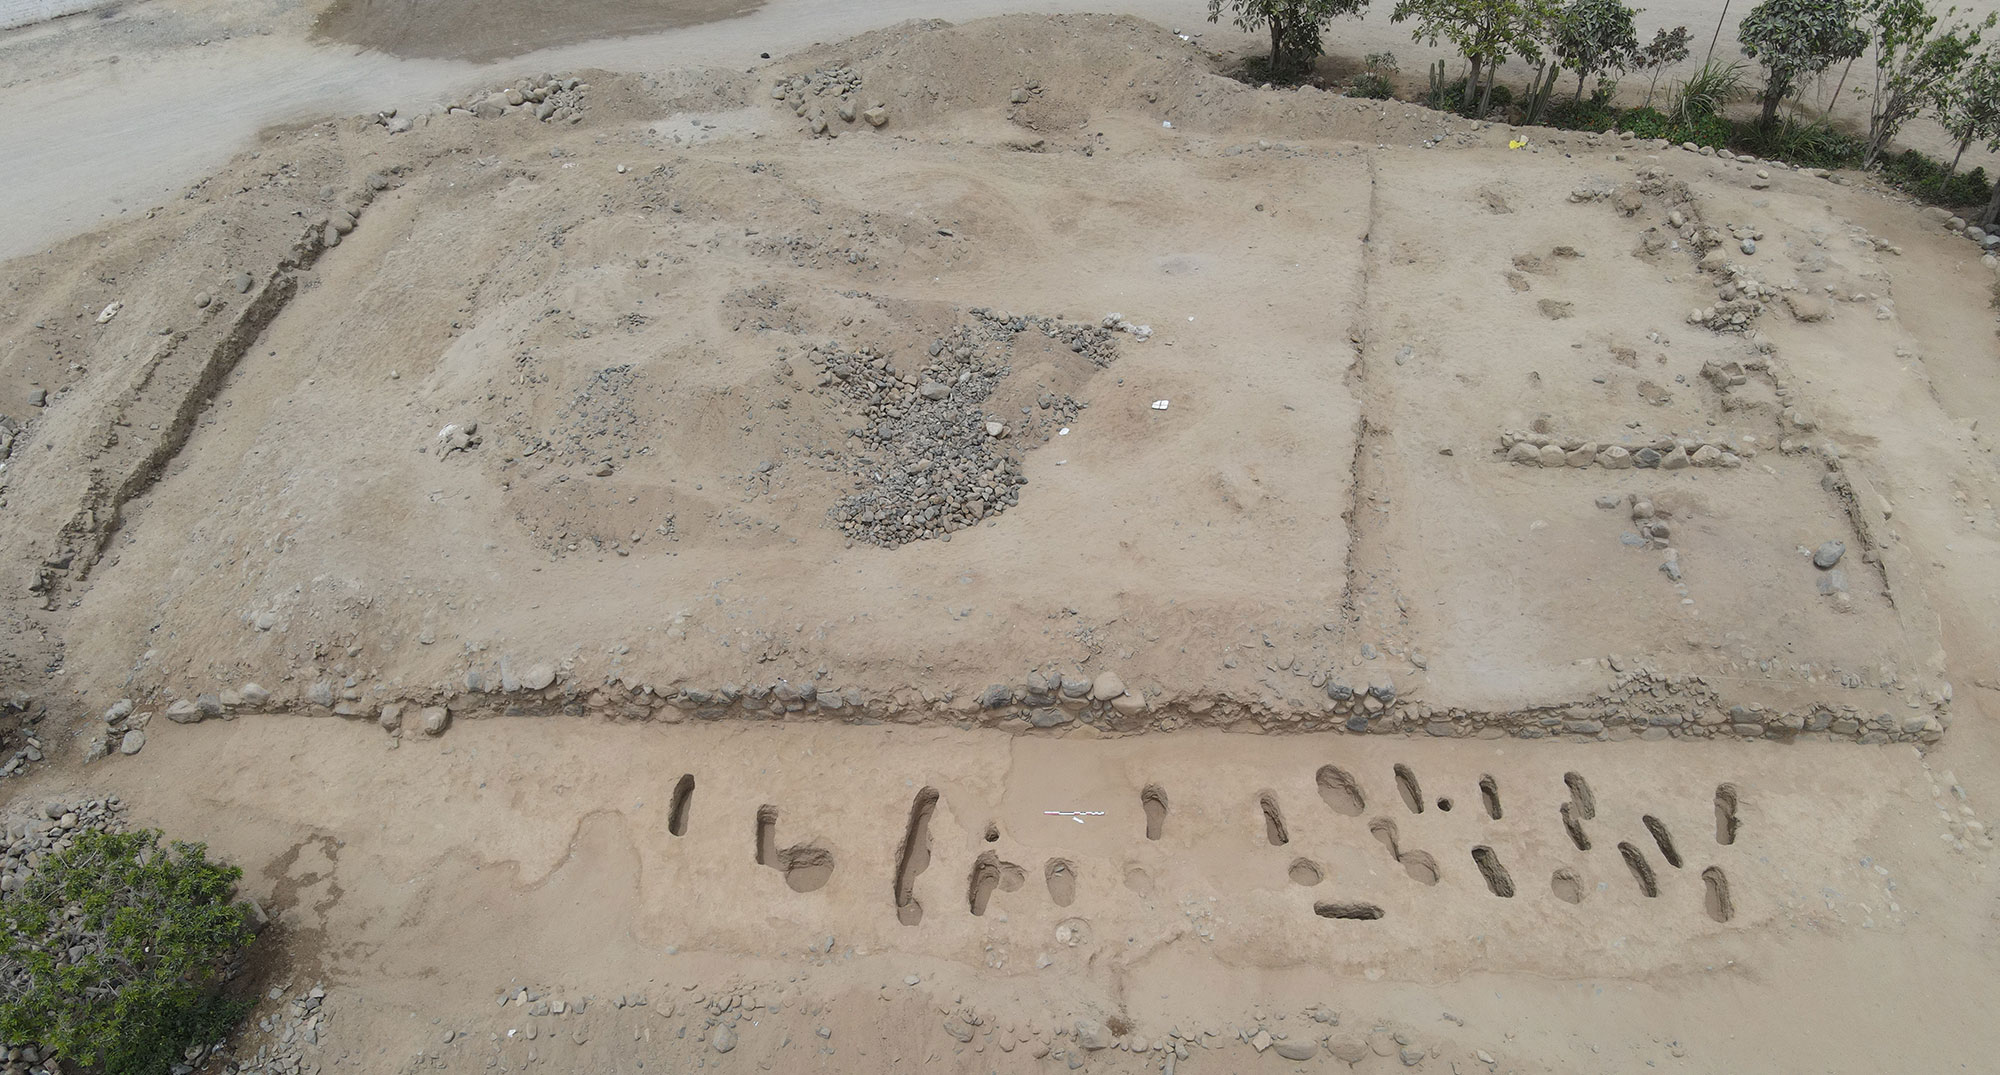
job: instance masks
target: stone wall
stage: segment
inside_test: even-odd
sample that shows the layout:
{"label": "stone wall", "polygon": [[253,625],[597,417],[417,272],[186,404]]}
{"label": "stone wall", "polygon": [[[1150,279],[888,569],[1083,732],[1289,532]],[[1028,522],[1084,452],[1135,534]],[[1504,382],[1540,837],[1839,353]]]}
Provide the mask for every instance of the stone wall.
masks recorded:
{"label": "stone wall", "polygon": [[811,684],[728,685],[707,689],[612,684],[594,688],[564,683],[551,665],[537,665],[516,677],[468,682],[465,689],[428,697],[387,699],[350,681],[316,680],[299,697],[279,698],[255,683],[196,697],[138,705],[124,699],[103,714],[104,728],[87,738],[86,761],[115,752],[136,753],[155,714],[177,723],[276,713],[373,723],[392,736],[444,734],[455,721],[500,717],[564,717],[673,724],[691,721],[838,721],[857,724],[947,724],[1027,734],[1131,734],[1194,728],[1281,733],[1343,731],[1351,734],[1598,741],[1701,739],[1844,741],[1865,744],[1937,742],[1949,726],[1949,687],[1867,704],[1804,701],[1782,704],[1728,701],[1699,675],[1672,676],[1633,666],[1619,671],[1596,693],[1577,700],[1496,712],[1434,705],[1402,698],[1386,682],[1356,687],[1328,679],[1313,707],[1295,708],[1221,695],[1152,700],[1106,673],[1092,679],[1054,675],[962,693],[936,694],[905,688],[884,693]]}

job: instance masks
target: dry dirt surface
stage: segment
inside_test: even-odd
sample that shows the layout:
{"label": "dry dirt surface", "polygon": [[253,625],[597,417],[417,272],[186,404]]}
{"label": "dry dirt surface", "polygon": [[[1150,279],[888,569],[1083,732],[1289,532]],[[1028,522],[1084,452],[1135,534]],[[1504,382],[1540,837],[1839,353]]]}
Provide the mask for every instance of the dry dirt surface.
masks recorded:
{"label": "dry dirt surface", "polygon": [[156,210],[0,266],[0,681],[16,713],[0,762],[15,818],[45,817],[44,800],[118,796],[134,822],[209,841],[273,917],[259,1016],[228,1054],[260,1070],[1389,1071],[1978,1071],[1998,1044],[1985,1016],[1995,972],[1993,843],[1981,820],[1996,757],[1995,261],[1867,181],[1606,136],[1497,128],[1398,104],[1240,85],[1191,40],[1130,16],[1013,16],[969,23],[912,22],[730,72],[526,71],[437,100],[284,128]]}

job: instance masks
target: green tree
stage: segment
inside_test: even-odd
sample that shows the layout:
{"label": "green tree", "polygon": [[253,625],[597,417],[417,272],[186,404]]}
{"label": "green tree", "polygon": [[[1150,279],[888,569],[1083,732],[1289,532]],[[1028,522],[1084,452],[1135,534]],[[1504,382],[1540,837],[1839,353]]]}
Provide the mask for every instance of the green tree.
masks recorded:
{"label": "green tree", "polygon": [[1934,102],[1939,92],[1970,64],[1984,31],[1995,23],[1993,14],[1974,24],[1952,21],[1941,30],[1939,25],[1957,14],[1955,7],[1937,11],[1922,0],[1869,0],[1869,28],[1876,69],[1875,90],[1871,104],[1869,137],[1862,167],[1871,166],[1904,122]]}
{"label": "green tree", "polygon": [[1686,60],[1690,54],[1689,46],[1691,35],[1687,27],[1683,25],[1670,30],[1663,28],[1657,30],[1651,42],[1638,52],[1633,65],[1651,73],[1648,90],[1642,106],[1649,107],[1653,98],[1659,76],[1663,69]]}
{"label": "green tree", "polygon": [[1932,96],[1932,112],[1937,121],[1958,143],[1947,174],[1953,173],[1973,142],[1983,139],[2000,139],[2000,49],[1990,48],[1962,66],[1953,77],[1937,87]]}
{"label": "green tree", "polygon": [[1572,0],[1557,11],[1552,24],[1554,35],[1552,51],[1560,58],[1563,67],[1576,72],[1578,77],[1575,99],[1581,102],[1587,77],[1613,70],[1622,71],[1637,62],[1640,51],[1634,23],[1637,12],[1618,0]]}
{"label": "green tree", "polygon": [[1743,19],[1737,31],[1744,53],[1762,64],[1767,79],[1759,96],[1762,106],[1760,124],[1767,129],[1775,124],[1780,103],[1797,92],[1802,82],[1837,62],[1860,55],[1869,45],[1869,34],[1860,25],[1861,8],[1852,0],[1764,0]]}
{"label": "green tree", "polygon": [[1412,37],[1433,46],[1444,39],[1465,56],[1470,64],[1463,101],[1470,115],[1483,116],[1490,106],[1492,88],[1498,67],[1513,55],[1535,62],[1542,54],[1537,32],[1546,24],[1547,5],[1541,0],[1399,0],[1392,14],[1392,22],[1416,21]]}
{"label": "green tree", "polygon": [[247,1005],[220,997],[220,973],[227,958],[252,940],[246,907],[231,902],[240,870],[206,861],[204,845],[176,842],[162,849],[159,832],[110,833],[88,830],[68,848],[44,860],[22,888],[0,901],[0,1040],[38,1043],[46,1054],[111,1075],[159,1075],[175,1064],[188,1044],[217,1041],[239,1020]]}
{"label": "green tree", "polygon": [[[2000,48],[1989,48],[1961,68],[1956,76],[1938,88],[1933,97],[1933,116],[1957,142],[1957,150],[1946,173],[1947,179],[1954,173],[1965,151],[1976,141],[1984,141],[1989,151],[2000,152]],[[1979,221],[1981,226],[1991,231],[2000,220],[2000,182],[1996,182],[1991,198]]]}
{"label": "green tree", "polygon": [[1270,68],[1273,75],[1280,77],[1305,73],[1324,52],[1323,34],[1334,18],[1344,15],[1359,15],[1369,0],[1208,0],[1209,22],[1218,23],[1226,10],[1231,14],[1233,23],[1246,32],[1268,31],[1271,44]]}

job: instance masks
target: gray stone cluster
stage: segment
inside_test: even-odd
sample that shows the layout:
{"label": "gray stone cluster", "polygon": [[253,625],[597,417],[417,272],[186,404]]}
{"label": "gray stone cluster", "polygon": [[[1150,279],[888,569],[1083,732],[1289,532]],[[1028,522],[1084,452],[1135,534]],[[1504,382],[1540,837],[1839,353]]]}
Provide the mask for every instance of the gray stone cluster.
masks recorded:
{"label": "gray stone cluster", "polygon": [[1577,438],[1522,431],[1507,431],[1500,434],[1500,452],[1508,462],[1531,466],[1583,468],[1597,466],[1612,470],[1657,468],[1670,471],[1692,467],[1739,468],[1746,457],[1754,457],[1754,449],[1735,440],[1707,441],[1686,437],[1660,436],[1639,440],[1628,438],[1621,444],[1609,444]]}
{"label": "gray stone cluster", "polygon": [[1964,219],[1943,208],[1933,207],[1924,210],[1924,216],[1933,223],[1943,227],[1946,231],[1964,238],[1978,246],[1981,250],[1991,253],[2000,253],[2000,230],[1989,231],[1977,225],[1970,224]]}
{"label": "gray stone cluster", "polygon": [[931,341],[926,362],[915,370],[897,371],[888,355],[869,349],[849,353],[833,343],[810,349],[807,357],[817,371],[817,388],[838,392],[861,409],[865,422],[845,455],[845,466],[855,478],[857,490],[837,501],[829,515],[853,539],[889,548],[924,538],[944,538],[1018,504],[1023,450],[1078,414],[1081,405],[1066,395],[1043,391],[1034,408],[1010,415],[987,405],[1012,371],[1010,361],[1017,336],[1034,331],[1065,344],[1071,352],[1102,368],[1116,358],[1115,330],[1041,317],[975,309],[972,323]]}
{"label": "gray stone cluster", "polygon": [[772,99],[786,103],[805,123],[813,136],[838,137],[841,128],[834,123],[852,124],[858,119],[875,128],[882,128],[888,121],[889,115],[885,104],[877,99],[863,107],[861,94],[862,78],[852,67],[817,68],[811,73],[788,76],[774,85],[770,92]]}
{"label": "gray stone cluster", "polygon": [[[448,104],[445,111],[449,115],[469,115],[484,119],[498,118],[516,111],[527,111],[540,121],[548,123],[576,123],[582,121],[588,84],[577,78],[543,75],[517,80],[513,85]],[[391,133],[397,130],[392,123]]]}
{"label": "gray stone cluster", "polygon": [[[316,985],[287,1000],[287,986],[272,986],[266,994],[268,1001],[283,1002],[277,1010],[258,1019],[256,1028],[272,1039],[259,1044],[255,1055],[236,1062],[235,1069],[241,1075],[292,1075],[319,1070],[310,1057],[324,1047],[331,1016],[325,1005],[326,991],[323,986]],[[177,1069],[174,1075],[186,1075]]]}
{"label": "gray stone cluster", "polygon": [[29,696],[19,695],[0,702],[0,710],[20,715],[19,744],[0,766],[0,777],[20,775],[26,771],[30,765],[44,761],[45,757],[42,741],[34,729],[46,712]]}

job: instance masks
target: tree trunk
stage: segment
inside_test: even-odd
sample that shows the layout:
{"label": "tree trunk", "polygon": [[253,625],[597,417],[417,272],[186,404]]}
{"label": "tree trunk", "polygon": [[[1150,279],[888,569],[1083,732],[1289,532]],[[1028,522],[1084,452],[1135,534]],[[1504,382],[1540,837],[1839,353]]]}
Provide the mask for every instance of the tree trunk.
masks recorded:
{"label": "tree trunk", "polygon": [[1969,135],[1961,140],[1947,170],[1946,177],[1947,181],[1954,174],[1962,159],[1963,153],[1966,152],[1974,137]]}
{"label": "tree trunk", "polygon": [[1278,20],[1274,19],[1270,21],[1271,49],[1271,59],[1270,64],[1272,77],[1279,77],[1285,70],[1282,43],[1281,25]]}
{"label": "tree trunk", "polygon": [[1894,93],[1878,115],[1871,116],[1871,135],[1862,164],[1864,170],[1873,165],[1898,126],[1905,106],[1904,95],[1899,91]]}
{"label": "tree trunk", "polygon": [[1980,222],[1981,227],[1990,231],[1996,226],[1996,222],[2000,222],[2000,182],[1996,182],[1994,192],[1982,215]]}
{"label": "tree trunk", "polygon": [[1580,105],[1582,100],[1587,72],[1579,69],[1578,84],[1574,102]]}
{"label": "tree trunk", "polygon": [[1649,82],[1649,88],[1641,107],[1650,107],[1656,90],[1657,80],[1662,69],[1661,67],[1654,67],[1652,76]]}
{"label": "tree trunk", "polygon": [[1760,127],[1767,130],[1771,128],[1776,122],[1778,108],[1783,96],[1782,89],[1774,83],[1767,86],[1762,102],[1762,112],[1760,120]]}
{"label": "tree trunk", "polygon": [[1468,55],[1470,66],[1461,105],[1466,114],[1474,116],[1474,107],[1479,84],[1479,77],[1481,66],[1481,58],[1477,55]]}
{"label": "tree trunk", "polygon": [[1492,63],[1488,65],[1477,116],[1482,119],[1489,113],[1492,88],[1497,77],[1498,59]]}
{"label": "tree trunk", "polygon": [[1837,84],[1828,106],[1825,119],[1830,122],[1831,116],[1838,102],[1840,92],[1855,61],[1855,57],[1850,57]]}

